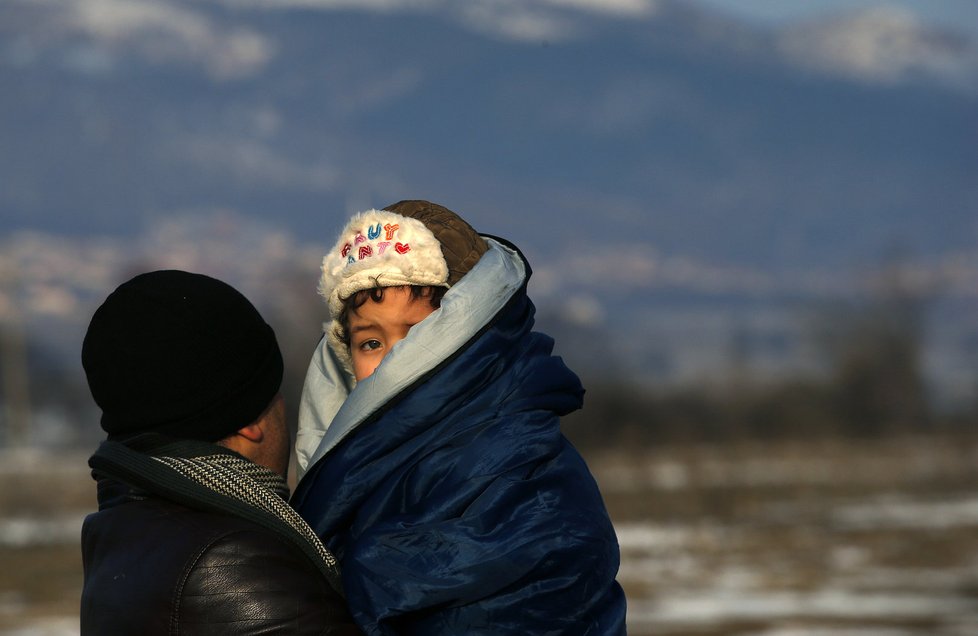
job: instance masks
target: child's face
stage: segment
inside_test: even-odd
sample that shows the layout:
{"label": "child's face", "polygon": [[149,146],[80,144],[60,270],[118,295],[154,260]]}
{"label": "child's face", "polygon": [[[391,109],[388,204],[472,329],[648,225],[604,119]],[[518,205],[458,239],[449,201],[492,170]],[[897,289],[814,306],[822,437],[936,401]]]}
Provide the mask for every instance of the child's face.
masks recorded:
{"label": "child's face", "polygon": [[427,298],[413,299],[409,287],[391,287],[384,290],[383,298],[379,303],[370,298],[360,307],[350,311],[348,332],[350,336],[350,344],[354,373],[357,381],[361,381],[371,375],[393,346],[407,335],[409,329],[432,313],[434,309]]}

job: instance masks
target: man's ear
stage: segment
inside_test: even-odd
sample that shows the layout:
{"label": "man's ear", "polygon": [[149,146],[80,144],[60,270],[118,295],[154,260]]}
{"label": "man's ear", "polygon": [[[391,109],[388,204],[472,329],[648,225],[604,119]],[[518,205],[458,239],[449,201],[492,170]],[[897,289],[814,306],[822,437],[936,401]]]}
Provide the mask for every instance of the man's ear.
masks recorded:
{"label": "man's ear", "polygon": [[264,431],[258,420],[238,430],[236,434],[241,436],[253,443],[260,443],[263,441]]}

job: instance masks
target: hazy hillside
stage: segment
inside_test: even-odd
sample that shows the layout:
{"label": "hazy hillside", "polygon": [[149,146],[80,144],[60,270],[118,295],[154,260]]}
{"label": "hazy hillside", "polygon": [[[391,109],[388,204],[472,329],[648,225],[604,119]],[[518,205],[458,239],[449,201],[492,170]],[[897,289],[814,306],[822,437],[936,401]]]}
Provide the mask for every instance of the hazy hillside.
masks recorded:
{"label": "hazy hillside", "polygon": [[355,10],[340,2],[145,2],[138,0],[89,0],[83,3],[16,1],[0,6],[0,183],[0,224],[7,229],[26,226],[52,231],[130,234],[148,219],[193,208],[225,207],[306,233],[332,233],[336,217],[349,209],[416,196],[445,201],[470,214],[485,230],[513,236],[542,250],[566,242],[603,250],[623,237],[676,254],[773,267],[873,262],[895,244],[925,255],[974,246],[978,164],[975,44],[956,34],[932,32],[894,16],[854,16],[838,25],[800,25],[784,32],[761,32],[676,2],[605,3],[619,13],[575,3],[376,3],[386,10]]}
{"label": "hazy hillside", "polygon": [[[817,307],[873,297],[893,272],[928,302],[927,371],[946,392],[968,400],[978,379],[972,360],[978,339],[978,44],[963,34],[926,27],[907,14],[886,8],[763,30],[685,2],[662,0],[409,1],[287,0],[10,0],[0,5],[0,283],[0,317],[19,306],[33,329],[38,315],[73,321],[73,329],[47,328],[31,337],[74,361],[78,332],[97,298],[139,264],[204,268],[273,300],[280,291],[268,273],[285,271],[312,290],[316,258],[349,212],[406,198],[428,198],[456,208],[484,232],[510,237],[530,255],[543,324],[562,334],[558,345],[596,374],[612,369],[656,382],[689,381],[709,370],[725,374],[748,358],[752,372],[769,375],[817,366],[811,323]],[[286,253],[251,255],[261,232],[285,236]],[[108,255],[101,270],[86,279],[86,263]],[[173,217],[179,231],[160,230]]]}

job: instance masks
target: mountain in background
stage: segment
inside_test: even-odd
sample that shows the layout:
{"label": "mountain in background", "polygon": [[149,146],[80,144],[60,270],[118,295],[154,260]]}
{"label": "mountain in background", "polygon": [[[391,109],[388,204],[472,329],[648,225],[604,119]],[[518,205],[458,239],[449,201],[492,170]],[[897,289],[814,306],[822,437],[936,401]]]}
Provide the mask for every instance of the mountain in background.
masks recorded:
{"label": "mountain in background", "polygon": [[487,231],[510,235],[542,250],[567,243],[602,250],[626,239],[723,264],[745,263],[770,267],[866,264],[896,244],[924,256],[976,246],[978,70],[975,43],[960,35],[927,29],[897,11],[880,11],[764,32],[678,2],[316,2],[197,2],[126,0],[15,0],[0,7],[0,227],[83,233],[129,234],[155,217],[210,207],[229,208],[309,235],[327,236],[352,208],[381,205],[403,198],[431,198],[461,210]]}
{"label": "mountain in background", "polygon": [[[978,329],[975,318],[978,221],[978,46],[968,35],[925,26],[906,13],[886,8],[775,28],[759,29],[689,2],[662,0],[539,0],[533,1],[353,0],[9,0],[0,5],[0,229],[8,238],[23,230],[84,241],[103,235],[118,245],[139,244],[168,218],[238,218],[301,237],[302,250],[327,246],[349,212],[409,198],[429,198],[461,212],[478,230],[512,239],[529,255],[544,316],[581,334],[573,343],[594,347],[596,328],[609,335],[611,356],[655,379],[690,377],[757,332],[767,359],[797,360],[798,306],[863,294],[894,259],[916,279],[954,300],[942,308],[941,351],[969,351]],[[937,357],[944,376],[953,376],[964,362]],[[172,240],[198,241],[192,231]]]}

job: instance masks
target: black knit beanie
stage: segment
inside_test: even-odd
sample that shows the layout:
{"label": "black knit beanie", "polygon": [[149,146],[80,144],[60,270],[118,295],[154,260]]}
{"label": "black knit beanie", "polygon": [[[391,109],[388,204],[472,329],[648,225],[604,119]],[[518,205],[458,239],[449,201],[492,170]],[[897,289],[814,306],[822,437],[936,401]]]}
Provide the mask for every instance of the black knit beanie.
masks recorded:
{"label": "black knit beanie", "polygon": [[102,411],[101,426],[113,440],[152,430],[176,438],[216,441],[253,422],[266,409],[280,388],[284,365],[273,330],[244,296],[227,284],[204,275],[172,270],[144,273],[119,286],[94,313],[82,346],[82,361],[93,398]]}

